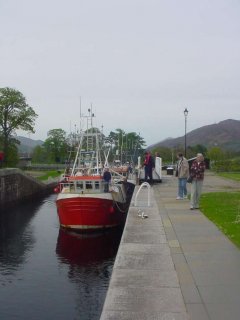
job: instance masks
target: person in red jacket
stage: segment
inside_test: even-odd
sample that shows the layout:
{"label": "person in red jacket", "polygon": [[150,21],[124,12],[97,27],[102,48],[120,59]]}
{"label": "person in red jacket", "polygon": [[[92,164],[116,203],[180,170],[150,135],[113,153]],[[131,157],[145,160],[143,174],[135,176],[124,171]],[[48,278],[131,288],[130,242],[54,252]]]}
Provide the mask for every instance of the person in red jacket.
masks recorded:
{"label": "person in red jacket", "polygon": [[143,166],[144,164],[145,176],[145,182],[147,182],[149,177],[149,183],[152,184],[153,182],[152,172],[155,166],[154,164],[154,160],[150,152],[148,151],[149,152],[145,152],[145,156]]}

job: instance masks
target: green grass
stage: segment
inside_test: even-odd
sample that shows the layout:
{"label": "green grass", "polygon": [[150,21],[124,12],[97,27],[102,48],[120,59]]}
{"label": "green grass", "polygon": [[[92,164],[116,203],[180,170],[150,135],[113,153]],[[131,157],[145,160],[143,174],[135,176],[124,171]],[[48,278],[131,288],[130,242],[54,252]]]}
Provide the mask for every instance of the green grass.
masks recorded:
{"label": "green grass", "polygon": [[49,179],[50,177],[53,178],[59,177],[63,171],[53,170],[45,171],[47,170],[44,170],[40,171],[24,171],[31,175],[37,179],[41,181],[45,181]]}
{"label": "green grass", "polygon": [[240,172],[233,172],[231,173],[223,172],[221,173],[217,173],[219,176],[230,179],[236,181],[240,181]]}
{"label": "green grass", "polygon": [[201,210],[225,235],[234,243],[240,248],[240,192],[218,192],[216,193],[212,193],[202,194],[200,204]]}
{"label": "green grass", "polygon": [[52,171],[50,171],[44,172],[44,174],[36,178],[39,179],[41,181],[45,181],[49,179],[50,178],[55,178],[60,176],[61,172],[54,170]]}

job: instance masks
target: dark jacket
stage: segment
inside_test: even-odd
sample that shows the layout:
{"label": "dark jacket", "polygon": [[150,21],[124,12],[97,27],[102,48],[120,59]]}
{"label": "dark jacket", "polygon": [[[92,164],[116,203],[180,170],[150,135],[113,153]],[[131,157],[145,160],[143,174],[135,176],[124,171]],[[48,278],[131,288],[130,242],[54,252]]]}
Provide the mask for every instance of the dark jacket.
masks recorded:
{"label": "dark jacket", "polygon": [[203,180],[204,178],[204,172],[206,168],[205,162],[204,161],[198,162],[196,161],[198,160],[194,160],[191,167],[190,172],[191,177],[195,180]]}
{"label": "dark jacket", "polygon": [[111,179],[111,173],[109,171],[105,171],[103,174],[103,177],[104,181],[109,182]]}

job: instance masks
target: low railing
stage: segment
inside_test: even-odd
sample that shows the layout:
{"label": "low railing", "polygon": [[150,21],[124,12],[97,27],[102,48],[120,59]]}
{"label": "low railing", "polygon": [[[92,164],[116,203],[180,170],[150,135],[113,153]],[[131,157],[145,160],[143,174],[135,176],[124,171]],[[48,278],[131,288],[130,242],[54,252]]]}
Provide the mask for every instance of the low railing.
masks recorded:
{"label": "low railing", "polygon": [[150,201],[150,189],[151,187],[149,183],[148,182],[144,182],[140,185],[139,189],[136,194],[134,202],[134,206],[137,206],[137,202],[139,194],[142,189],[142,188],[147,187],[148,189],[147,205],[149,207],[151,206]]}

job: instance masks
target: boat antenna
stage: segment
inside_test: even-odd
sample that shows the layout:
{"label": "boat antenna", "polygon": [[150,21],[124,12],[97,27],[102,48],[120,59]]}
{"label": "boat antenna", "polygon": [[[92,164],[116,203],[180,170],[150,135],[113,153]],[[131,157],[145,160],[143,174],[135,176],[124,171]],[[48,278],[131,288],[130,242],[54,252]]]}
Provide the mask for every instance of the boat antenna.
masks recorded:
{"label": "boat antenna", "polygon": [[79,122],[79,127],[80,133],[82,131],[81,124],[81,95],[80,97],[80,104],[79,108],[80,106],[79,113],[80,111],[79,117],[80,115]]}

